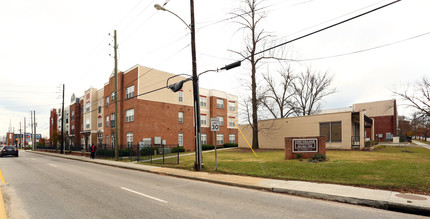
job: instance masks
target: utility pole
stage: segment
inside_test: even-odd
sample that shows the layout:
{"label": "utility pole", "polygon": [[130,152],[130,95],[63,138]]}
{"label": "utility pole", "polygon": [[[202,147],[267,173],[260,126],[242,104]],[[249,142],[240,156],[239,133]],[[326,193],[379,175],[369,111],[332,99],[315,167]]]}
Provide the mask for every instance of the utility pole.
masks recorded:
{"label": "utility pole", "polygon": [[24,142],[23,146],[26,147],[26,119],[24,116],[24,137],[23,135],[24,139],[23,142]]}
{"label": "utility pole", "polygon": [[200,112],[199,93],[199,89],[197,72],[196,57],[195,32],[194,8],[194,0],[190,0],[190,4],[191,22],[190,26],[191,34],[191,43],[192,57],[193,89],[195,121],[195,141],[196,161],[194,169],[198,171],[202,170],[202,156],[201,133],[201,125]]}
{"label": "utility pole", "polygon": [[30,139],[32,143],[32,150],[34,151],[33,136],[33,111],[31,111],[31,118],[30,122],[31,126],[31,135],[30,138],[32,139]]}
{"label": "utility pole", "polygon": [[20,139],[19,146],[22,146],[22,134],[21,121],[20,124],[20,130],[19,128],[20,134]]}
{"label": "utility pole", "polygon": [[115,146],[115,160],[118,161],[119,159],[119,154],[118,135],[118,91],[118,76],[117,78],[118,71],[117,64],[118,66],[117,53],[117,39],[116,30],[114,30],[114,51],[115,67],[114,71],[115,79],[115,118],[115,138],[114,142]]}
{"label": "utility pole", "polygon": [[37,149],[36,146],[36,138],[37,134],[36,129],[37,125],[36,120],[36,116],[35,111],[33,111],[34,115],[33,119],[34,117],[34,136],[33,140],[34,142],[33,146],[34,144],[34,148],[35,150]]}
{"label": "utility pole", "polygon": [[59,153],[63,154],[64,150],[64,133],[63,128],[64,130],[64,113],[65,115],[64,110],[64,96],[65,84],[63,84],[62,101],[62,106],[61,123],[61,152]]}

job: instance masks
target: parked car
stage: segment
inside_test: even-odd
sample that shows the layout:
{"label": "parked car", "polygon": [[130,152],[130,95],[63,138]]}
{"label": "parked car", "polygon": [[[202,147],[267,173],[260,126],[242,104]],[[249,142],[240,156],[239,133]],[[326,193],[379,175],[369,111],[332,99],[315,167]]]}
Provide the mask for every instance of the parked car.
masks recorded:
{"label": "parked car", "polygon": [[3,146],[0,151],[0,157],[1,157],[5,156],[10,155],[18,157],[18,148],[13,146]]}

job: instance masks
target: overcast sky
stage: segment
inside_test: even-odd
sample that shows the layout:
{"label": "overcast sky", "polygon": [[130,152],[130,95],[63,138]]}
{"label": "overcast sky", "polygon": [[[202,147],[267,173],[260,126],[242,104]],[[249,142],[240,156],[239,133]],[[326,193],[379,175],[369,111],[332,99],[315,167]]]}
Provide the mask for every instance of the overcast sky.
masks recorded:
{"label": "overcast sky", "polygon": [[[0,136],[6,135],[10,123],[18,134],[21,121],[23,127],[24,117],[30,121],[30,111],[35,110],[39,133],[49,138],[49,109],[61,107],[61,84],[66,86],[65,105],[69,106],[72,93],[80,97],[89,87],[102,88],[114,68],[113,49],[109,44],[113,44],[113,29],[117,30],[119,49],[119,71],[125,71],[137,64],[177,74],[191,74],[190,34],[186,26],[172,14],[154,9],[153,4],[164,4],[166,0],[123,0],[0,0]],[[430,0],[404,0],[373,13],[292,43],[284,47],[290,58],[299,60],[316,59],[289,63],[297,73],[308,66],[317,71],[333,74],[336,93],[326,98],[323,104],[324,109],[348,107],[355,103],[391,99],[396,98],[392,92],[429,74],[430,28]],[[393,1],[370,0],[350,1],[340,0],[267,0],[262,5],[267,16],[262,24],[266,32],[273,36],[271,42],[285,42]],[[198,72],[218,68],[241,59],[229,50],[243,50],[243,33],[239,31],[230,12],[242,5],[240,0],[195,1],[196,40]],[[238,68],[224,72],[204,74],[200,78],[200,87],[221,90],[241,96],[246,92],[240,84],[246,77],[249,67],[245,64]],[[189,0],[171,0],[164,6],[179,15],[188,23],[190,19]],[[277,62],[261,66],[260,70],[276,74]],[[408,113],[403,102],[399,101],[399,115]]]}

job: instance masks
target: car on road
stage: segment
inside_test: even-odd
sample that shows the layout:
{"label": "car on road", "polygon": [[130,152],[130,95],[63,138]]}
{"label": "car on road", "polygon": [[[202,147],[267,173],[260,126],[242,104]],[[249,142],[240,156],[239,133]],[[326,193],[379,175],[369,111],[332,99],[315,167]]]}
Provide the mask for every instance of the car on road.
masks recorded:
{"label": "car on road", "polygon": [[17,157],[18,157],[18,148],[13,146],[3,146],[0,150],[0,157],[11,155]]}

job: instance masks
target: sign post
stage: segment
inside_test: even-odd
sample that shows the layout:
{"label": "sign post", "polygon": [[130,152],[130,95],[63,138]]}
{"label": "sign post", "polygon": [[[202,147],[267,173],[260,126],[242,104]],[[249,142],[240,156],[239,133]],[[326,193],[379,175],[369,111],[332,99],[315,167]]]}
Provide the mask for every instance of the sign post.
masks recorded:
{"label": "sign post", "polygon": [[214,139],[215,155],[215,166],[217,171],[217,153],[216,136],[216,132],[219,131],[219,122],[218,118],[211,118],[211,131],[215,132],[214,133]]}

